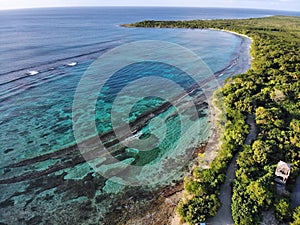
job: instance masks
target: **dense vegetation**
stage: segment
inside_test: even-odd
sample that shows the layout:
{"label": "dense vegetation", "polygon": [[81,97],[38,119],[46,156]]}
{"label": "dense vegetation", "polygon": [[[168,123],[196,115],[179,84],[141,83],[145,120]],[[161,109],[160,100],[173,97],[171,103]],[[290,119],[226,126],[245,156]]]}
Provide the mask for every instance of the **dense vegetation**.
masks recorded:
{"label": "dense vegetation", "polygon": [[[296,178],[299,174],[300,160],[300,30],[300,17],[293,17],[275,16],[264,18],[235,20],[187,21],[144,21],[131,25],[137,27],[192,28],[210,28],[234,31],[252,38],[251,54],[253,58],[251,69],[244,74],[241,74],[227,80],[222,88],[215,93],[215,98],[224,97],[224,109],[223,115],[228,119],[223,121],[224,133],[221,139],[222,145],[218,156],[212,163],[209,169],[203,170],[199,168],[194,171],[193,177],[185,180],[185,189],[191,195],[179,205],[178,210],[183,219],[191,224],[202,222],[215,215],[220,204],[218,197],[220,189],[220,185],[224,182],[227,166],[235,154],[240,151],[237,162],[236,178],[233,185],[232,208],[232,213],[235,224],[242,225],[259,224],[262,218],[262,211],[274,210],[276,218],[281,221],[299,225],[299,206],[293,214],[290,208],[290,198],[288,193],[280,195],[276,192],[276,186],[274,182],[274,171],[279,160],[286,161],[292,165],[291,175],[287,184],[287,190],[291,191]],[[250,129],[246,122],[246,117],[251,114],[255,116],[258,129],[258,138],[250,145],[243,144]]]}

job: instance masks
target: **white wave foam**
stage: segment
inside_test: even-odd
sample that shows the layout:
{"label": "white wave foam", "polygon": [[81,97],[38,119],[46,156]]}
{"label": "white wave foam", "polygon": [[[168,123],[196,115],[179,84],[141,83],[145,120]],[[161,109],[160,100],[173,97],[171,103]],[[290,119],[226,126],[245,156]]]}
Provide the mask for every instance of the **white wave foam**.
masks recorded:
{"label": "white wave foam", "polygon": [[31,71],[27,71],[26,74],[32,76],[39,74],[39,71],[33,70]]}
{"label": "white wave foam", "polygon": [[79,63],[77,62],[72,62],[65,65],[72,67],[77,65]]}

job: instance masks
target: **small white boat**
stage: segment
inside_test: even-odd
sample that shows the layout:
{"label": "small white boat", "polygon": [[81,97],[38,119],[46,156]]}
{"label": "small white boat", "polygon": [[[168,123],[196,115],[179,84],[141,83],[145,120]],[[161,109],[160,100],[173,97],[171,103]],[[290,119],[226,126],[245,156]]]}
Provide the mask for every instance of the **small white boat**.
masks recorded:
{"label": "small white boat", "polygon": [[65,65],[72,67],[77,65],[79,63],[77,62],[72,62]]}
{"label": "small white boat", "polygon": [[33,71],[27,71],[26,74],[31,76],[39,74],[39,71],[31,70]]}

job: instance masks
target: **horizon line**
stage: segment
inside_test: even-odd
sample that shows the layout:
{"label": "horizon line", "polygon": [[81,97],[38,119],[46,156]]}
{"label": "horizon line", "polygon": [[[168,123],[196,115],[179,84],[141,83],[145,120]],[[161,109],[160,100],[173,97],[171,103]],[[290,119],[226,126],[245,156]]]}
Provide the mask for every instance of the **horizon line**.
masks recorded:
{"label": "horizon line", "polygon": [[174,6],[166,6],[146,5],[142,6],[136,5],[110,5],[112,6],[106,5],[101,6],[95,5],[79,5],[77,6],[35,6],[31,7],[11,8],[0,8],[0,11],[17,10],[36,9],[43,9],[68,8],[131,8],[159,8],[203,8],[230,9],[251,9],[262,10],[277,11],[296,12],[298,13],[299,11],[290,10],[286,9],[278,10],[280,9],[266,8],[252,8],[246,7],[248,8],[236,7],[230,7],[222,6],[224,7],[212,6],[180,6],[182,5]]}

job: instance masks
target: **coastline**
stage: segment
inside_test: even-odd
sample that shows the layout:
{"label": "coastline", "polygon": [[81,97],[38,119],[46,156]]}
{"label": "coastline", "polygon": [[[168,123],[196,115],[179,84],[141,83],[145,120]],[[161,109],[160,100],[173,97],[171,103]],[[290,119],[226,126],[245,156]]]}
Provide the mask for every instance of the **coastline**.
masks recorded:
{"label": "coastline", "polygon": [[[222,143],[221,138],[222,133],[224,128],[220,127],[220,123],[218,121],[221,119],[220,116],[222,112],[214,103],[217,99],[212,97],[209,102],[210,109],[211,113],[210,119],[211,125],[211,132],[209,140],[205,146],[205,153],[198,156],[198,160],[194,166],[201,167],[204,169],[210,168],[210,164],[218,155],[219,150]],[[239,37],[244,40],[245,39],[249,40],[246,47],[241,44],[239,53],[242,54],[247,50],[247,57],[249,58],[250,68],[242,68],[244,69],[243,73],[251,68],[252,55],[251,57],[250,49],[253,42],[252,38],[246,35],[240,34],[236,32],[220,29],[209,28],[208,30],[212,30],[225,32],[233,34]],[[182,223],[180,216],[175,212],[169,220],[171,221],[170,225],[187,225],[187,223]],[[184,189],[181,193],[181,199],[178,200],[178,202],[181,201],[184,196]],[[232,76],[239,74],[237,73]],[[246,65],[243,66],[247,67]],[[214,94],[216,90],[215,89]]]}
{"label": "coastline", "polygon": [[[164,224],[177,225],[187,225],[187,223],[182,223],[180,216],[176,213],[176,207],[181,200],[185,197],[185,191],[183,185],[184,180],[181,180],[182,184],[181,188],[178,191],[178,186],[169,187],[164,190],[171,190],[172,194],[167,196],[160,196],[159,199],[154,206],[147,210],[144,216],[130,219],[126,225],[137,224],[148,224],[155,225],[158,221]],[[192,176],[193,170],[197,167],[201,167],[204,169],[210,168],[210,163],[218,156],[218,152],[220,147],[222,143],[220,139],[222,131],[222,127],[218,127],[218,122],[221,111],[222,110],[218,109],[214,103],[215,99],[212,97],[208,102],[210,110],[210,119],[209,121],[211,125],[210,134],[207,142],[201,143],[201,149],[198,153],[196,148],[194,152],[194,157],[192,161],[188,172],[186,176]],[[251,65],[252,57],[249,50],[253,41],[253,39],[245,35],[230,31],[225,30],[211,29],[207,30],[213,30],[231,33],[238,36],[243,39],[247,39],[250,40],[246,49],[242,48],[246,46],[241,46],[239,50],[239,54],[244,53],[248,48],[247,55],[247,59],[248,57]],[[244,72],[251,68],[245,65]],[[230,77],[235,75],[231,75]]]}
{"label": "coastline", "polygon": [[[185,194],[184,185],[183,186],[184,179],[180,180],[176,185],[164,187],[158,197],[154,202],[150,203],[149,208],[143,209],[140,211],[135,206],[136,213],[125,222],[117,223],[124,225],[141,224],[154,225],[159,224],[182,225],[187,225],[186,223],[182,223],[180,216],[176,213],[176,207],[180,201],[184,198]],[[185,176],[192,176],[193,170],[197,167],[201,167],[205,169],[209,168],[211,163],[218,155],[219,148],[221,144],[221,140],[220,139],[222,131],[218,124],[219,116],[221,112],[214,103],[215,100],[212,96],[207,102],[210,110],[209,121],[211,127],[208,139],[202,143],[199,143],[199,148],[195,149],[193,158],[189,166],[189,170],[187,171]],[[245,55],[247,63],[243,64],[243,68],[237,68],[239,72],[231,74],[227,67],[222,70],[228,71],[230,77],[241,72],[246,72],[249,68],[247,58],[251,62],[250,48],[252,41],[252,39],[246,36],[235,34],[243,39],[247,38],[251,42],[244,42],[242,41],[237,52],[238,56]],[[214,76],[219,77],[218,72],[216,72]],[[163,193],[169,193],[168,195],[164,195]],[[237,57],[240,59],[243,57]],[[243,62],[244,59],[240,60]]]}

